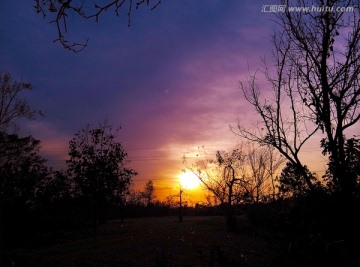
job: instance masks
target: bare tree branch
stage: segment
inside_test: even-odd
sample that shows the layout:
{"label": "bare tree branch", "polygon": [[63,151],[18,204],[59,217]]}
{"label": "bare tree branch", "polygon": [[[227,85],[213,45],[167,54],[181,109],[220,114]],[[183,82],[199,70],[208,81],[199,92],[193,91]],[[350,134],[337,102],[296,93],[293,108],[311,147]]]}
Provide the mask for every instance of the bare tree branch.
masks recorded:
{"label": "bare tree branch", "polygon": [[131,24],[131,17],[134,5],[136,10],[137,10],[143,5],[150,7],[151,12],[161,4],[162,0],[141,0],[137,1],[129,0],[107,0],[107,1],[95,0],[34,0],[34,5],[36,12],[43,15],[44,17],[49,16],[52,18],[50,22],[56,24],[57,33],[57,37],[53,42],[60,42],[65,49],[75,52],[79,52],[86,48],[88,44],[88,39],[84,42],[69,42],[66,37],[68,30],[67,18],[70,16],[77,16],[84,19],[95,19],[96,22],[99,22],[100,16],[109,11],[109,10],[113,10],[118,18],[119,17],[121,8],[127,3],[128,7],[127,12],[128,24],[129,28]]}
{"label": "bare tree branch", "polygon": [[43,116],[43,112],[34,110],[30,107],[25,99],[20,98],[20,94],[21,94],[25,91],[33,89],[30,83],[14,81],[10,74],[6,73],[7,74],[0,74],[0,132],[4,132],[8,130],[11,126],[15,126],[15,120],[18,118],[25,118],[33,120],[37,114]]}
{"label": "bare tree branch", "polygon": [[[277,13],[277,18],[281,29],[275,35],[273,39],[274,49],[274,60],[276,64],[277,72],[273,79],[265,66],[265,74],[275,98],[271,100],[260,100],[260,90],[255,82],[255,77],[250,77],[248,84],[241,83],[241,88],[247,101],[253,106],[260,117],[259,128],[252,131],[246,129],[239,125],[236,132],[243,137],[264,144],[272,145],[292,163],[298,170],[302,170],[307,185],[313,189],[312,181],[307,175],[298,155],[304,144],[320,129],[327,136],[322,141],[323,152],[328,154],[336,166],[333,170],[334,179],[340,181],[340,187],[349,192],[355,189],[356,179],[346,177],[344,144],[345,140],[345,130],[356,124],[360,119],[360,111],[358,107],[360,100],[360,48],[359,44],[360,32],[359,1],[351,0],[311,1],[290,0],[281,2],[286,6],[325,6],[332,9],[352,7],[352,11],[346,12],[329,11],[313,12],[292,12],[286,8],[284,13]],[[313,127],[309,128],[309,123],[313,123]]]}

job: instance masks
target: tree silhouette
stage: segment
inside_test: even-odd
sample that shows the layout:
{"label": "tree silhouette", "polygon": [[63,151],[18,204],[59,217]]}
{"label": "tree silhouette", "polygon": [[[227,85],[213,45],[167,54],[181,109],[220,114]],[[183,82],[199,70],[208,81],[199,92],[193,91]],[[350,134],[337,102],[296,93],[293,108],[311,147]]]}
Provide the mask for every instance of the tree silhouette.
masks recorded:
{"label": "tree silhouette", "polygon": [[81,43],[73,42],[69,42],[65,36],[68,30],[67,20],[69,16],[77,16],[84,19],[94,19],[97,23],[102,15],[102,14],[111,10],[114,11],[115,15],[119,17],[122,9],[127,10],[128,26],[131,24],[131,16],[134,9],[138,10],[141,6],[145,5],[153,10],[161,4],[161,0],[140,0],[136,1],[130,0],[108,0],[104,1],[98,0],[93,1],[85,0],[80,1],[76,0],[34,0],[34,5],[36,12],[43,15],[44,17],[49,16],[51,17],[51,22],[56,24],[57,32],[58,37],[54,40],[61,43],[64,48],[74,52],[78,52],[84,49],[87,45],[88,41]]}
{"label": "tree silhouette", "polygon": [[249,168],[246,181],[248,182],[243,185],[247,187],[247,191],[251,192],[252,200],[257,203],[261,201],[267,201],[270,195],[274,201],[276,197],[276,183],[275,174],[280,167],[284,162],[284,158],[279,156],[274,149],[270,146],[264,146],[256,147],[253,145],[248,147],[246,160],[246,164],[250,167]]}
{"label": "tree silhouette", "polygon": [[281,48],[288,47],[287,66],[291,65],[294,72],[293,79],[296,83],[301,99],[311,115],[310,119],[316,124],[325,135],[321,143],[325,153],[328,154],[332,163],[331,170],[333,182],[344,195],[350,196],[354,193],[356,185],[356,178],[349,174],[346,161],[345,142],[345,131],[359,121],[360,117],[359,105],[360,101],[360,51],[359,47],[360,35],[359,1],[332,1],[314,1],[320,6],[324,5],[330,8],[347,7],[353,7],[352,12],[319,12],[306,14],[302,12],[292,13],[287,11],[278,17],[283,29],[284,37]]}
{"label": "tree silhouette", "polygon": [[155,198],[155,193],[154,195],[155,189],[154,184],[152,180],[150,180],[146,182],[144,190],[141,195],[145,202],[145,205],[148,207],[152,204]]}
{"label": "tree silhouette", "polygon": [[40,141],[30,136],[21,138],[16,135],[9,135],[1,132],[0,137],[0,197],[2,205],[6,206],[19,205],[23,208],[31,208],[34,206],[35,194],[42,181],[49,175],[49,171],[45,164],[46,160],[39,155],[39,151]]}
{"label": "tree silhouette", "polygon": [[49,169],[45,166],[45,160],[39,154],[39,141],[30,136],[26,137],[20,137],[16,135],[9,135],[5,133],[0,133],[0,225],[2,243],[1,246],[6,247],[10,247],[18,245],[24,240],[24,236],[28,236],[32,234],[38,226],[31,223],[30,216],[37,207],[38,203],[37,195],[42,183],[47,180],[50,175]]}
{"label": "tree silhouette", "polygon": [[21,118],[34,119],[36,114],[37,113],[41,115],[43,114],[39,111],[33,110],[24,99],[20,98],[21,93],[27,90],[31,90],[32,86],[30,83],[14,81],[12,77],[8,72],[4,74],[0,74],[0,132],[4,132],[9,131],[10,127],[16,127],[15,119]]}
{"label": "tree silhouette", "polygon": [[[346,174],[348,178],[354,180],[356,188],[357,196],[359,198],[360,188],[359,189],[360,181],[360,140],[353,138],[346,140],[344,147],[344,152],[346,168]],[[334,171],[333,169],[337,167],[337,162],[334,162],[334,160],[331,156],[329,164],[329,167],[324,177],[328,184],[329,189],[333,192],[340,192],[339,184],[333,176]]]}
{"label": "tree silhouette", "polygon": [[[317,132],[319,127],[308,122],[308,112],[302,108],[301,97],[297,94],[296,85],[292,80],[293,72],[290,67],[286,65],[288,54],[289,56],[289,48],[281,49],[279,43],[274,39],[275,50],[274,55],[277,70],[274,78],[265,64],[265,75],[274,97],[269,99],[263,99],[261,95],[261,90],[256,81],[256,77],[253,75],[248,83],[241,83],[241,88],[246,99],[254,108],[258,114],[260,118],[256,129],[248,129],[239,124],[238,127],[234,132],[244,138],[258,143],[262,145],[272,146],[283,155],[285,159],[295,166],[304,181],[311,190],[315,190],[311,177],[309,177],[305,167],[301,160],[299,155],[302,148],[307,141]],[[280,37],[279,42],[284,42]]]}
{"label": "tree silhouette", "polygon": [[46,207],[52,208],[52,206],[57,205],[65,200],[69,200],[72,199],[72,185],[71,181],[64,171],[55,171],[51,170],[50,175],[45,178],[39,185],[36,192],[36,205]]}
{"label": "tree silhouette", "polygon": [[[286,166],[284,167],[278,180],[280,185],[278,186],[280,195],[284,197],[293,197],[306,196],[310,191],[310,189],[302,178],[302,174],[291,162],[287,162]],[[308,175],[311,179],[314,185],[316,182],[316,177],[310,172],[306,166],[304,166]]]}
{"label": "tree silhouette", "polygon": [[75,134],[73,139],[69,142],[69,154],[70,158],[67,162],[68,170],[71,176],[74,180],[78,195],[88,201],[92,213],[94,225],[106,221],[106,207],[111,203],[120,204],[123,200],[124,196],[127,192],[132,178],[137,173],[133,170],[125,167],[127,154],[122,147],[116,140],[116,132],[112,132],[112,127],[105,123],[96,128],[91,129],[89,125]]}
{"label": "tree silhouette", "polygon": [[274,195],[273,187],[274,185],[274,174],[277,169],[283,163],[283,159],[277,157],[271,147],[260,147],[248,146],[243,144],[229,152],[217,151],[214,159],[201,159],[196,164],[189,166],[184,158],[184,162],[188,169],[195,173],[207,190],[213,194],[225,209],[227,225],[229,231],[236,231],[235,204],[244,203],[256,203],[267,200],[269,195]]}
{"label": "tree silhouette", "polygon": [[360,34],[359,11],[358,1],[283,1],[285,6],[303,6],[309,4],[328,7],[334,9],[352,7],[352,12],[329,12],[325,10],[320,12],[292,12],[287,9],[277,16],[281,28],[273,37],[276,74],[273,78],[267,69],[265,73],[274,93],[274,98],[261,101],[259,88],[253,76],[248,85],[242,85],[246,99],[254,106],[261,119],[259,131],[252,132],[239,126],[240,135],[255,141],[272,145],[284,155],[287,159],[301,174],[308,187],[314,190],[314,185],[299,157],[299,153],[304,144],[319,129],[325,136],[321,143],[324,154],[328,154],[332,163],[330,170],[332,174],[332,179],[344,196],[352,196],[356,187],[356,179],[347,173],[345,150],[345,131],[358,122],[360,118],[358,106],[360,102],[360,53],[359,46]]}

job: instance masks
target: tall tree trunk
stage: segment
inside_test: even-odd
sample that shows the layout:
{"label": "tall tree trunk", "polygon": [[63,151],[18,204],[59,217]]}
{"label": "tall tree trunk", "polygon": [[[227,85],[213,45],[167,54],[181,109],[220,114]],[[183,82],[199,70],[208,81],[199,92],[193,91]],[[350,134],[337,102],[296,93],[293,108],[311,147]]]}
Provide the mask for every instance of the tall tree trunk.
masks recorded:
{"label": "tall tree trunk", "polygon": [[229,184],[229,188],[228,201],[226,205],[226,222],[227,228],[229,232],[236,232],[237,230],[236,219],[236,215],[232,204],[233,188],[234,180]]}

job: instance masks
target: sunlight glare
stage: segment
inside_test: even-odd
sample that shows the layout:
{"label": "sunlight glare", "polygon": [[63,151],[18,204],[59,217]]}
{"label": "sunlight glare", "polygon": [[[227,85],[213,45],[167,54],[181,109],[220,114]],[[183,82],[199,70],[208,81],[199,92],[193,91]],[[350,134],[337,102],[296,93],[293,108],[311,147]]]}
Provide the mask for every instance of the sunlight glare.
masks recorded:
{"label": "sunlight glare", "polygon": [[197,176],[192,172],[188,171],[189,172],[184,172],[180,174],[179,178],[181,186],[186,189],[193,189],[199,186],[201,182]]}

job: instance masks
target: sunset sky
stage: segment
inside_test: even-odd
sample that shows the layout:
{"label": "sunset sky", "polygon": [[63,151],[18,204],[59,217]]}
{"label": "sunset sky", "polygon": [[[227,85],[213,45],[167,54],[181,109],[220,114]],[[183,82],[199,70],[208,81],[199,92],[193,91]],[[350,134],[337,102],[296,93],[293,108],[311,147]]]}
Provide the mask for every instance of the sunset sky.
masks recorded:
{"label": "sunset sky", "polygon": [[[239,88],[239,81],[247,81],[249,73],[261,71],[260,62],[261,57],[271,58],[271,35],[276,27],[273,14],[261,12],[262,5],[278,1],[198,0],[165,1],[154,11],[144,8],[133,12],[131,27],[127,27],[127,18],[125,12],[118,18],[111,9],[98,22],[85,21],[70,17],[68,21],[69,39],[81,42],[89,38],[88,47],[80,53],[67,52],[59,43],[52,43],[56,36],[56,26],[34,12],[32,0],[3,0],[0,12],[0,72],[10,72],[15,79],[33,83],[34,90],[25,96],[34,108],[42,110],[46,116],[35,121],[21,124],[21,134],[31,134],[42,141],[42,152],[52,166],[59,168],[64,167],[64,162],[67,157],[68,142],[74,134],[88,123],[95,127],[106,118],[113,125],[123,127],[118,136],[131,161],[130,166],[140,173],[134,180],[136,187],[141,188],[149,178],[153,180],[159,197],[174,194],[178,185],[178,177],[184,168],[182,156],[193,157],[201,146],[210,154],[217,150],[224,150],[234,147],[241,140],[229,130],[229,125],[256,123],[256,116],[244,99]],[[318,149],[319,137],[305,148],[307,163],[313,171],[322,172],[326,163]]]}

